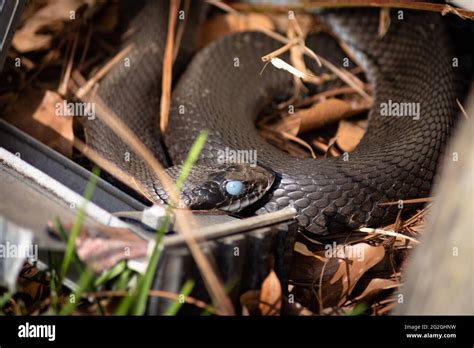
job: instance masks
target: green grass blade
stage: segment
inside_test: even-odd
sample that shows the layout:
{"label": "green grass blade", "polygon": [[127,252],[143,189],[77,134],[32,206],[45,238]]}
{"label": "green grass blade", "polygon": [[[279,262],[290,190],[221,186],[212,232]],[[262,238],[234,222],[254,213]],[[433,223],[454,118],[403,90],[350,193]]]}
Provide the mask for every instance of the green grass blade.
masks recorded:
{"label": "green grass blade", "polygon": [[91,282],[93,275],[92,270],[86,269],[81,275],[78,282],[78,288],[73,292],[74,297],[74,301],[70,301],[65,304],[60,311],[59,315],[65,316],[66,315],[70,315],[76,308],[84,291],[85,291]]}
{"label": "green grass blade", "polygon": [[358,316],[362,314],[368,309],[368,305],[364,303],[360,303],[356,305],[351,312],[346,315],[350,316]]}
{"label": "green grass blade", "polygon": [[184,183],[190,172],[194,164],[198,158],[201,151],[206,141],[208,135],[206,131],[201,131],[194,143],[185,161],[182,166],[180,174],[176,181],[176,187],[178,191],[179,191]]}
{"label": "green grass blade", "polygon": [[12,297],[14,293],[12,291],[8,290],[7,292],[0,297],[0,308],[3,308],[11,298]]}
{"label": "green grass blade", "polygon": [[50,276],[50,293],[51,303],[51,307],[57,314],[58,308],[58,296],[56,283],[57,279],[57,274],[55,269],[51,269]]}
{"label": "green grass blade", "polygon": [[161,242],[166,230],[167,230],[170,222],[169,214],[167,213],[163,220],[162,226],[159,230],[157,234],[156,242],[154,250],[150,258],[148,266],[144,276],[140,277],[140,282],[139,291],[135,301],[136,305],[133,311],[133,315],[141,315],[145,312],[146,304],[148,298],[148,294],[153,282],[153,278],[158,265],[162,250]]}
{"label": "green grass blade", "polygon": [[64,279],[75,254],[75,243],[76,239],[80,232],[83,221],[85,217],[85,207],[92,197],[94,192],[95,188],[100,172],[100,170],[95,166],[88,182],[85,190],[83,196],[86,201],[84,205],[80,208],[70,232],[62,265],[61,270],[60,276],[61,282],[63,278]]}
{"label": "green grass blade", "polygon": [[167,310],[164,315],[171,316],[172,316],[176,315],[184,303],[184,298],[189,295],[194,287],[195,284],[193,280],[190,280],[186,281],[181,290],[179,294],[179,297],[183,296],[182,297],[182,301],[180,297],[171,304],[170,306]]}
{"label": "green grass blade", "polygon": [[111,268],[107,270],[102,273],[95,279],[94,283],[94,287],[98,287],[104,284],[110,280],[118,276],[123,272],[125,271],[126,267],[126,262],[124,261],[120,261],[120,262]]}
{"label": "green grass blade", "polygon": [[128,268],[126,268],[119,276],[117,280],[113,282],[112,287],[113,290],[126,290],[129,285],[131,279],[133,274],[132,275],[132,270]]}
{"label": "green grass blade", "polygon": [[[53,222],[55,229],[59,234],[61,239],[66,243],[67,243],[68,239],[68,237],[64,229],[58,216],[53,217]],[[76,253],[73,253],[73,262],[72,262],[75,267],[78,274],[81,274],[84,270],[85,269],[83,265],[78,257]],[[56,270],[56,274],[57,272],[59,275],[60,270]],[[59,289],[61,286],[61,284],[59,284]]]}

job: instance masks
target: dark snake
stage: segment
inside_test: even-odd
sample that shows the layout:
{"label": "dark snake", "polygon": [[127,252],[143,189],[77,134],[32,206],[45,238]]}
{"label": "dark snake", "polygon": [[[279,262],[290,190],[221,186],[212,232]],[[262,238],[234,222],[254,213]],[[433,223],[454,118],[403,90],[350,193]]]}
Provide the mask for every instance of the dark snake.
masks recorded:
{"label": "dark snake", "polygon": [[[453,49],[444,20],[440,14],[403,10],[403,20],[395,9],[391,11],[391,24],[383,38],[378,35],[379,9],[349,9],[325,11],[322,15],[325,24],[353,49],[373,88],[374,105],[369,114],[369,127],[359,145],[346,159],[339,157],[314,160],[293,157],[271,145],[260,137],[255,125],[255,119],[276,97],[293,93],[293,75],[268,65],[262,72],[264,64],[260,58],[283,45],[261,32],[246,32],[228,35],[211,43],[190,59],[193,49],[193,24],[197,16],[190,11],[187,25],[192,35],[185,33],[175,67],[188,66],[173,87],[169,125],[162,140],[158,127],[162,66],[167,27],[168,7],[165,1],[149,1],[129,24],[136,31],[132,37],[134,48],[129,55],[130,67],[118,63],[100,83],[98,94],[156,155],[165,164],[169,159],[163,155],[163,141],[174,166],[167,171],[175,178],[195,139],[202,130],[207,130],[208,136],[198,164],[192,171],[182,190],[183,203],[194,209],[219,209],[236,212],[250,206],[258,213],[269,212],[292,206],[297,210],[297,219],[301,227],[312,233],[325,234],[364,226],[374,226],[395,218],[399,207],[380,203],[425,197],[429,195],[438,160],[458,113],[457,105],[459,70],[453,66]],[[131,174],[147,188],[146,196],[154,202],[163,203],[168,197],[153,173],[100,119],[86,122],[85,129],[88,143],[103,156]],[[226,148],[237,150],[257,150],[258,165],[220,163],[216,160]],[[420,117],[381,116],[382,103],[419,103]],[[228,182],[240,182],[238,193],[229,194]],[[314,50],[324,58],[326,52],[318,50],[317,41]],[[281,59],[289,61],[288,55],[282,55]],[[132,154],[127,161],[125,154]]]}

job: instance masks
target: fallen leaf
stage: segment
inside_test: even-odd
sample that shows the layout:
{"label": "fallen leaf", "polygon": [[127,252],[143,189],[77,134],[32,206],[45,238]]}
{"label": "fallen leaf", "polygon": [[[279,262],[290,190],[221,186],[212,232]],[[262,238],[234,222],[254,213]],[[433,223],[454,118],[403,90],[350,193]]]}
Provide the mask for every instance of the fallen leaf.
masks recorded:
{"label": "fallen leaf", "polygon": [[286,133],[290,134],[294,136],[297,136],[300,131],[301,125],[301,117],[298,115],[288,115],[290,116],[284,117],[277,123],[273,126],[271,127],[277,132],[282,133]]}
{"label": "fallen leaf", "polygon": [[[334,243],[325,245],[325,250],[312,252],[302,243],[298,242],[295,245],[291,278],[294,283],[305,284],[314,287],[312,291],[305,294],[310,295],[317,294],[317,301],[320,307],[323,308],[342,305],[350,294],[361,277],[371,268],[383,259],[385,255],[385,250],[383,246],[372,246],[366,243],[359,243],[352,245],[338,245]],[[307,298],[297,300],[304,305],[310,303],[315,298]]]}
{"label": "fallen leaf", "polygon": [[[65,22],[71,20],[71,11],[74,11],[84,4],[92,5],[95,0],[49,0],[44,7],[40,8],[35,11],[25,11],[32,15],[28,18],[24,19],[23,24],[16,32],[13,38],[12,45],[18,52],[23,53],[38,50],[45,50],[51,47],[53,35],[52,32],[58,32],[62,30]],[[40,30],[47,28],[55,30],[44,31]]]}
{"label": "fallen leaf", "polygon": [[326,125],[340,120],[346,117],[352,116],[353,114],[351,105],[345,101],[339,99],[331,98],[318,103],[307,109],[301,110],[295,113],[294,117],[300,117],[301,121],[299,133],[320,128]]}
{"label": "fallen leaf", "polygon": [[359,302],[367,302],[371,298],[383,291],[401,286],[397,281],[390,279],[376,278],[372,278],[368,283],[364,290],[357,296],[352,301]]}
{"label": "fallen leaf", "polygon": [[259,307],[261,312],[263,316],[275,315],[279,315],[281,310],[282,291],[280,282],[275,272],[272,270],[262,283],[262,287],[260,293],[260,299]]}
{"label": "fallen leaf", "polygon": [[61,117],[56,114],[56,105],[64,101],[57,93],[50,91],[45,92],[32,87],[26,88],[15,103],[2,112],[2,118],[52,148],[69,158],[72,156],[72,143],[74,138],[72,117]]}
{"label": "fallen leaf", "polygon": [[339,122],[338,129],[336,135],[337,143],[340,149],[345,152],[349,152],[353,151],[360,141],[365,133],[365,129],[357,124],[358,123],[351,122],[347,120],[342,120]]}
{"label": "fallen leaf", "polygon": [[261,315],[259,304],[260,302],[260,290],[249,290],[240,296],[240,302],[242,306],[242,315],[246,316],[253,315]]}

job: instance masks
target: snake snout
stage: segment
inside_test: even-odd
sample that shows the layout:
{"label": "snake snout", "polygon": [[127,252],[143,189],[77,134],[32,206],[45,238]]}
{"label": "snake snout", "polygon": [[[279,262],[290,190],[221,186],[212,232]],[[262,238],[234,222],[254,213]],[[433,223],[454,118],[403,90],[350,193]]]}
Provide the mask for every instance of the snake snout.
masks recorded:
{"label": "snake snout", "polygon": [[273,173],[259,166],[253,166],[246,164],[225,164],[217,166],[199,166],[193,169],[181,191],[181,197],[180,206],[189,208],[195,210],[221,210],[229,212],[237,212],[256,202],[265,195],[272,185],[275,177]]}

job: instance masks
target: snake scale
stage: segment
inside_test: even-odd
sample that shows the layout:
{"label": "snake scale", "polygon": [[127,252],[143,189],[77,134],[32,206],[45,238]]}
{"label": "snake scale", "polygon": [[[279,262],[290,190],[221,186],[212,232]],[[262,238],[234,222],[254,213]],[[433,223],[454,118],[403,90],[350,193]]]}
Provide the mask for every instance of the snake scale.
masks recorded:
{"label": "snake scale", "polygon": [[[442,15],[404,10],[400,20],[396,11],[391,11],[391,23],[384,37],[378,37],[379,10],[363,8],[325,11],[322,15],[325,24],[353,50],[373,88],[375,101],[369,115],[369,126],[361,142],[348,158],[301,159],[293,157],[266,142],[258,134],[254,121],[264,107],[269,105],[276,96],[292,94],[294,76],[269,66],[262,72],[263,65],[261,57],[279,48],[282,44],[260,32],[245,32],[228,35],[213,42],[201,50],[191,59],[195,15],[190,11],[187,27],[191,35],[185,33],[175,66],[187,66],[173,88],[168,128],[161,139],[158,127],[162,61],[166,38],[168,7],[165,1],[149,1],[132,20],[134,50],[130,53],[130,68],[118,64],[100,83],[98,94],[156,155],[165,164],[168,158],[162,155],[164,146],[173,164],[182,164],[200,130],[207,130],[208,138],[200,156],[200,164],[193,169],[182,194],[187,205],[194,209],[219,209],[238,211],[253,203],[257,213],[275,211],[291,205],[296,208],[298,224],[309,233],[326,234],[364,225],[373,226],[394,218],[399,207],[379,204],[428,196],[440,154],[449,136],[457,114],[458,72],[452,63],[453,55],[452,45]],[[152,172],[100,119],[86,122],[85,129],[88,143],[102,155],[127,171],[148,188],[147,197],[158,203],[167,200],[166,195]],[[258,167],[217,163],[216,158],[225,148],[239,150],[257,150]],[[381,116],[381,106],[385,103],[419,103],[419,117]],[[241,183],[236,192],[229,191],[228,180]],[[180,166],[169,168],[169,173],[175,178]],[[132,152],[131,160],[124,160],[124,154]],[[324,58],[326,52],[314,50]]]}

